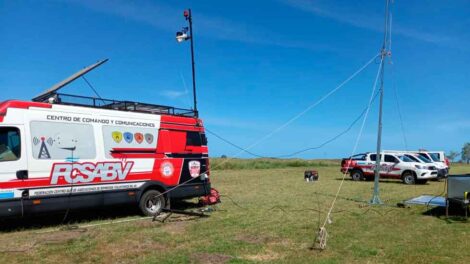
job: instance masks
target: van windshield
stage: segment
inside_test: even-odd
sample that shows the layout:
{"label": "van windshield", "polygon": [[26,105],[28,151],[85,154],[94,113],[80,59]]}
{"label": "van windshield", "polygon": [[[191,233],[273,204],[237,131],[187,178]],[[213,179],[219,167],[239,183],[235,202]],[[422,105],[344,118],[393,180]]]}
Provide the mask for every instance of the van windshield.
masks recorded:
{"label": "van windshield", "polygon": [[404,162],[417,162],[415,161],[409,157],[404,155],[398,155],[398,158]]}
{"label": "van windshield", "polygon": [[418,158],[426,163],[434,163],[424,154],[419,154]]}
{"label": "van windshield", "polygon": [[15,128],[0,127],[0,162],[18,160],[20,157],[21,150],[19,129]]}
{"label": "van windshield", "polygon": [[433,161],[439,162],[440,161],[440,157],[439,153],[429,153],[429,154]]}
{"label": "van windshield", "polygon": [[416,157],[412,155],[408,154],[404,155],[415,162],[423,163],[422,162],[422,161]]}

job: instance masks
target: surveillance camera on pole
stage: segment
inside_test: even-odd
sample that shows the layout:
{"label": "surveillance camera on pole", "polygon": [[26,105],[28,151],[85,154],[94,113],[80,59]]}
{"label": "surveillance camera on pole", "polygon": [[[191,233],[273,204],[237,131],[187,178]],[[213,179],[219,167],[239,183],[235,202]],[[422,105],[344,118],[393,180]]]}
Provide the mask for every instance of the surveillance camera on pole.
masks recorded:
{"label": "surveillance camera on pole", "polygon": [[176,39],[178,43],[184,42],[185,41],[189,39],[190,39],[190,35],[189,37],[187,33],[188,31],[188,27],[183,27],[183,29],[182,30],[177,32],[176,35]]}
{"label": "surveillance camera on pole", "polygon": [[190,40],[191,57],[192,65],[192,74],[193,86],[193,90],[194,110],[197,117],[198,115],[197,107],[196,92],[195,67],[194,52],[193,34],[192,23],[192,18],[191,9],[186,9],[183,14],[185,18],[186,21],[188,21],[188,27],[183,27],[181,31],[176,32],[176,39],[178,43],[181,43],[185,41]]}

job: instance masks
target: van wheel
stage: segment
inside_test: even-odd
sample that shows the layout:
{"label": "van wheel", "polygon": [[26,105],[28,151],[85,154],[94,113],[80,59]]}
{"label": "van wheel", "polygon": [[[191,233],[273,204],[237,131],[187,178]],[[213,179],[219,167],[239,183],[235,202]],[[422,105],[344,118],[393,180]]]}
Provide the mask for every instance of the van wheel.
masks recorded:
{"label": "van wheel", "polygon": [[153,216],[160,213],[165,206],[165,197],[159,191],[155,190],[147,190],[142,196],[139,202],[139,208],[144,215],[149,216]]}
{"label": "van wheel", "polygon": [[415,184],[416,180],[416,177],[412,174],[414,173],[409,172],[405,172],[402,176],[403,183],[410,185],[411,184]]}
{"label": "van wheel", "polygon": [[356,169],[351,172],[351,177],[353,181],[359,181],[364,179],[364,176],[362,171]]}

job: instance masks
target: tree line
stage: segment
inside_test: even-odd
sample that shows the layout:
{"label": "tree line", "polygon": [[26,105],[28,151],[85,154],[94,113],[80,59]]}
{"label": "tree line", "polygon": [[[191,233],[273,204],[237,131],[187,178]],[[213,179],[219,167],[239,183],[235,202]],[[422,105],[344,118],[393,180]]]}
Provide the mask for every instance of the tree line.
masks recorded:
{"label": "tree line", "polygon": [[470,163],[470,141],[469,143],[465,143],[460,153],[456,151],[450,151],[447,155],[448,159],[452,162],[454,162],[459,155],[461,158],[461,162],[464,162],[468,164]]}

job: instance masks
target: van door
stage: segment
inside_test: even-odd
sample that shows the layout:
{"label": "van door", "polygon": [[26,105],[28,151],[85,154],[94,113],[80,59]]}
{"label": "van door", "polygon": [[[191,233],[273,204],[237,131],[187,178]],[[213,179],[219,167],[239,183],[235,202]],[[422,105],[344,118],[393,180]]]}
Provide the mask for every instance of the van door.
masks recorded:
{"label": "van door", "polygon": [[26,149],[24,145],[25,139],[24,130],[24,126],[0,126],[0,216],[9,216],[20,215],[22,214],[21,207],[19,200],[22,194],[22,183],[24,179],[27,179],[28,175],[27,160]]}
{"label": "van door", "polygon": [[384,161],[381,167],[382,171],[383,170],[387,177],[392,178],[400,178],[401,176],[401,171],[398,165],[400,162],[397,158],[392,155],[385,154]]}

